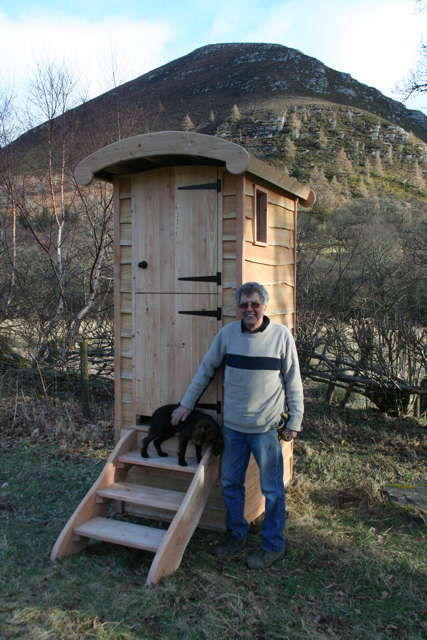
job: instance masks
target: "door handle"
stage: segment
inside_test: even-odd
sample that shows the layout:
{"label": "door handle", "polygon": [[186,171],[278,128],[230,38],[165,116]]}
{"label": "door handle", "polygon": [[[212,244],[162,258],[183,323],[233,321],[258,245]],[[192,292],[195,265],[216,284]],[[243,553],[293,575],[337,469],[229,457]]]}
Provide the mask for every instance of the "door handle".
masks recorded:
{"label": "door handle", "polygon": [[144,260],[138,263],[138,267],[142,269],[146,269],[148,266],[148,265],[147,261]]}

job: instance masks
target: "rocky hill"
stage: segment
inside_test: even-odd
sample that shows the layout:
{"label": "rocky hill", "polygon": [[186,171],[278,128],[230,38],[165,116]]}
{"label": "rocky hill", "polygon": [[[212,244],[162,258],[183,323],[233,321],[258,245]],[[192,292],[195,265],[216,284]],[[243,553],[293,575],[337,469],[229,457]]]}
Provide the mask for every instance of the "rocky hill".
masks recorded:
{"label": "rocky hill", "polygon": [[[57,128],[66,117],[72,134],[69,138],[70,165],[95,149],[117,139],[143,132],[167,129],[185,129],[227,137],[246,146],[248,150],[264,158],[302,180],[339,181],[341,192],[353,195],[363,195],[379,189],[394,193],[409,191],[424,197],[427,174],[427,118],[422,112],[407,109],[400,103],[384,96],[377,90],[357,82],[350,75],[336,71],[294,49],[272,44],[235,43],[208,45],[146,74],[73,109],[55,122]],[[24,134],[15,143],[15,148],[34,160],[45,135],[46,127],[42,125]]]}

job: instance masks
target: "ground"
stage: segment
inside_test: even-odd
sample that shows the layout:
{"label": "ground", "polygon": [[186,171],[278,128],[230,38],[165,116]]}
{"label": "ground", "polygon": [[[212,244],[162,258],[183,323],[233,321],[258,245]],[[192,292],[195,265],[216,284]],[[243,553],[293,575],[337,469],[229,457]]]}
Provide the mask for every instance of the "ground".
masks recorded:
{"label": "ground", "polygon": [[[287,528],[288,554],[264,573],[246,570],[241,558],[221,563],[210,553],[220,534],[198,530],[189,544],[179,571],[151,589],[144,586],[152,554],[95,542],[84,552],[53,563],[49,559],[50,550],[63,524],[100,471],[111,446],[104,447],[100,435],[91,442],[89,425],[85,427],[86,441],[82,441],[74,434],[58,443],[21,430],[19,439],[3,428],[0,473],[0,639],[11,638],[66,640],[81,639],[118,640],[161,639],[173,640],[226,639],[236,640],[311,639],[378,639],[401,638],[416,640],[427,638],[426,570],[427,564],[426,525],[418,515],[390,502],[383,489],[390,483],[415,484],[425,481],[426,428],[418,421],[387,418],[375,411],[343,410],[322,405],[314,393],[308,403],[304,434],[295,443],[295,478],[287,497]],[[256,530],[250,536],[249,549],[256,548],[259,542]]]}

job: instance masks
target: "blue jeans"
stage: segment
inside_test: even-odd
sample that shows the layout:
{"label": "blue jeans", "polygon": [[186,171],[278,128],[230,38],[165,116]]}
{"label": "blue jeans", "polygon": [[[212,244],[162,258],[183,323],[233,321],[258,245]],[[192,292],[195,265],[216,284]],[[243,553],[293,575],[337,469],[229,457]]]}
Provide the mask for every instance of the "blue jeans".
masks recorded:
{"label": "blue jeans", "polygon": [[285,543],[284,536],[285,514],[285,493],[283,477],[283,462],[281,446],[275,428],[260,434],[250,434],[238,432],[224,426],[224,449],[221,462],[221,481],[226,509],[226,526],[229,532],[242,540],[248,535],[249,525],[244,516],[245,486],[244,487],[245,476],[251,452],[253,454],[259,468],[261,491],[265,498],[265,514],[261,530],[262,548],[267,551],[280,551],[284,549]]}

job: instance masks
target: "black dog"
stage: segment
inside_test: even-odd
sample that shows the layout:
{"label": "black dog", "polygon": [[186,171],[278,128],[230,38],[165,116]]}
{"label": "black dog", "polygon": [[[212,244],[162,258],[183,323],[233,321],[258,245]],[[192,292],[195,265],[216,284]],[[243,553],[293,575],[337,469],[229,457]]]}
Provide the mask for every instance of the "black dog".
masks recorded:
{"label": "black dog", "polygon": [[211,445],[214,455],[219,455],[223,449],[221,431],[215,420],[208,415],[196,409],[192,411],[185,421],[179,423],[176,427],[171,424],[171,416],[172,412],[178,405],[165,405],[157,409],[153,414],[150,420],[150,428],[147,436],[143,439],[142,443],[141,456],[145,458],[149,457],[147,450],[149,444],[152,440],[159,456],[164,457],[168,456],[167,452],[162,451],[161,446],[162,442],[172,437],[177,433],[179,438],[178,461],[180,466],[187,466],[185,455],[188,443],[191,439],[195,443],[197,461],[200,462],[202,455],[202,445]]}

